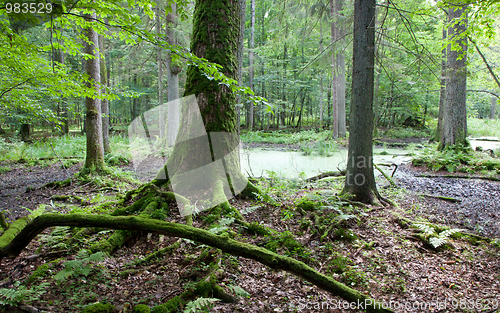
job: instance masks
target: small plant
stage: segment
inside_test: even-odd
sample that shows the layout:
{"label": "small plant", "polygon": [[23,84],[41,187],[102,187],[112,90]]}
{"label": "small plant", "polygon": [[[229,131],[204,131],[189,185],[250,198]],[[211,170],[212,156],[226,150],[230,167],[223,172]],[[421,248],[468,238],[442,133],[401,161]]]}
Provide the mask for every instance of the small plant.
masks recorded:
{"label": "small plant", "polygon": [[186,304],[186,307],[183,312],[186,313],[194,313],[202,311],[203,312],[209,312],[209,310],[213,305],[216,302],[220,301],[219,299],[215,298],[206,298],[200,297],[195,300],[190,302]]}
{"label": "small plant", "polygon": [[93,269],[93,262],[99,262],[104,260],[104,252],[99,252],[89,255],[85,250],[81,250],[78,254],[76,260],[67,261],[62,264],[66,267],[53,277],[58,281],[61,282],[73,276],[83,276],[87,277]]}
{"label": "small plant", "polygon": [[115,311],[115,307],[111,304],[107,303],[96,303],[83,308],[85,309],[81,312],[84,313],[112,313]]}
{"label": "small plant", "polygon": [[39,300],[41,295],[43,295],[46,291],[46,289],[51,285],[48,282],[42,283],[29,289],[25,286],[18,282],[13,285],[17,288],[0,288],[0,305],[9,305],[16,306],[23,303],[27,304],[28,303]]}
{"label": "small plant", "polygon": [[63,250],[68,248],[66,242],[69,237],[70,237],[71,231],[70,227],[66,227],[56,226],[50,235],[40,235],[40,242],[45,245],[51,250]]}
{"label": "small plant", "polygon": [[450,229],[442,231],[438,233],[435,228],[429,225],[417,223],[413,225],[424,232],[424,238],[428,240],[428,243],[436,249],[446,244],[452,235],[460,232],[464,230],[458,229]]}

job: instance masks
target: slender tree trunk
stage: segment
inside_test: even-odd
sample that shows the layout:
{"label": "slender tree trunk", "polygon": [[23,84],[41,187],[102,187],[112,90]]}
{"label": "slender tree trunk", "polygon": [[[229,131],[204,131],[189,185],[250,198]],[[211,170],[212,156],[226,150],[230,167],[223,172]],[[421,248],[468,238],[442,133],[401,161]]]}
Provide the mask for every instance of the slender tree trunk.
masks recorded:
{"label": "slender tree trunk", "polygon": [[[240,35],[238,48],[237,55],[238,65],[237,74],[238,84],[241,88],[243,85],[243,64],[244,40],[245,24],[246,4],[246,0],[239,0],[240,12]],[[242,97],[239,93],[236,100],[237,102],[236,113],[237,111],[237,128],[239,134],[240,132],[240,128],[241,120],[240,122],[241,115],[242,101]]]}
{"label": "slender tree trunk", "polygon": [[[250,29],[249,52],[249,88],[254,90],[253,80],[254,76],[254,56],[255,34],[255,11],[256,5],[255,0],[251,0],[251,22]],[[253,130],[254,122],[254,104],[250,101],[248,105],[249,106],[248,115],[248,120],[247,124],[249,131]]]}
{"label": "slender tree trunk", "polygon": [[[162,53],[162,48],[158,46],[157,51],[158,83],[158,102],[159,106],[162,106],[164,101],[163,88],[163,84]],[[158,38],[159,38],[162,30],[161,20],[160,16],[161,12],[160,4],[158,3],[156,8],[155,15],[155,30]],[[162,139],[165,135],[165,113],[163,109],[160,109],[158,119],[159,135]]]}
{"label": "slender tree trunk", "polygon": [[[101,102],[98,98],[86,97],[86,126],[87,148],[84,170],[99,171],[105,167],[104,160],[104,153],[102,131]],[[98,95],[100,91],[100,84],[101,80],[100,73],[100,65],[98,49],[99,45],[98,35],[91,25],[85,31],[88,42],[84,40],[85,53],[93,57],[86,60],[86,71],[91,80],[86,87],[95,89],[96,94]],[[85,15],[89,18],[91,17],[95,19],[96,15]]]}
{"label": "slender tree trunk", "polygon": [[[339,127],[338,135],[342,138],[346,136],[346,114],[345,91],[346,78],[345,75],[345,59],[344,50],[341,48],[337,54],[336,61],[336,65],[338,72],[337,87],[338,109],[338,129]],[[343,48],[343,44],[344,40],[340,38],[345,37],[344,22],[341,20],[337,22],[337,39],[340,40],[341,47]],[[341,11],[343,10],[343,0],[335,0],[335,10],[337,16],[340,20],[342,17]]]}
{"label": "slender tree trunk", "polygon": [[[446,86],[445,104],[443,114],[443,130],[439,148],[442,149],[448,146],[459,145],[468,146],[467,139],[466,92],[466,82],[467,74],[466,70],[467,50],[467,37],[463,35],[467,29],[467,20],[463,19],[453,25],[448,30],[448,35],[452,40],[456,40],[461,51],[453,51],[449,45],[447,49],[448,71]],[[449,21],[451,22],[462,18],[467,6],[468,5],[463,5],[456,7],[450,7],[448,11]]]}
{"label": "slender tree trunk", "polygon": [[[440,92],[439,104],[439,108],[437,128],[436,129],[433,140],[437,142],[441,141],[442,130],[443,118],[443,113],[445,100],[446,74],[447,76],[446,64],[447,56],[446,47],[442,48],[441,69]],[[442,35],[442,39],[444,43],[447,36],[447,31],[443,26]]]}
{"label": "slender tree trunk", "polygon": [[352,196],[354,200],[372,204],[375,196],[379,197],[375,182],[373,168],[373,107],[374,73],[375,27],[375,0],[355,0],[354,15],[353,54],[352,85],[350,129],[347,170],[345,184],[342,194],[348,197]]}
{"label": "slender tree trunk", "polygon": [[497,97],[493,96],[492,96],[491,100],[490,115],[490,119],[495,119],[496,112],[497,100],[498,100]]}
{"label": "slender tree trunk", "polygon": [[[109,130],[110,126],[109,113],[109,103],[108,99],[103,99],[101,102],[102,122],[102,126],[103,144],[104,153],[110,153],[111,151],[109,139]],[[100,74],[102,90],[104,93],[108,86],[109,87],[107,67],[106,64],[104,42],[104,36],[100,35],[99,38],[100,67]]]}
{"label": "slender tree trunk", "polygon": [[[177,59],[175,63],[169,50],[167,53],[168,95],[168,129],[167,134],[169,146],[174,146],[179,129],[180,121],[179,93],[179,78],[178,76],[182,70],[182,66]],[[177,41],[174,30],[177,23],[177,18],[176,11],[178,10],[175,2],[171,4],[173,10],[167,16],[167,25],[166,29],[167,41],[171,44],[177,44]]]}

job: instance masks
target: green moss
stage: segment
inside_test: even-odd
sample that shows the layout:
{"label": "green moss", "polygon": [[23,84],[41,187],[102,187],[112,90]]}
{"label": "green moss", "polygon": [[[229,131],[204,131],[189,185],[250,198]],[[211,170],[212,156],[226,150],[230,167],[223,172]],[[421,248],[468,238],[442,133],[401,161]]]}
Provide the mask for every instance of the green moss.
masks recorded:
{"label": "green moss", "polygon": [[9,228],[4,232],[0,238],[0,249],[3,248],[9,244],[23,228],[27,225],[29,221],[29,217],[24,217],[17,220],[10,224]]}
{"label": "green moss", "polygon": [[151,313],[171,313],[179,311],[179,310],[183,305],[184,307],[184,303],[182,300],[179,296],[176,296],[165,303],[154,307],[151,311]]}
{"label": "green moss", "polygon": [[269,235],[271,234],[269,230],[264,226],[260,225],[259,223],[254,221],[246,225],[246,229],[249,233],[254,234],[260,235],[262,236]]}
{"label": "green moss", "polygon": [[49,273],[51,268],[52,268],[63,259],[58,259],[47,263],[43,264],[37,267],[37,269],[28,277],[26,281],[27,283],[31,283],[40,278],[47,276]]}
{"label": "green moss", "polygon": [[82,312],[83,313],[111,313],[115,312],[115,308],[113,305],[105,303],[98,303],[91,305],[84,308]]}
{"label": "green moss", "polygon": [[146,305],[143,304],[139,304],[135,306],[133,310],[133,313],[149,313],[151,312],[150,308]]}
{"label": "green moss", "polygon": [[350,242],[356,240],[357,236],[352,231],[344,229],[345,228],[339,228],[334,231],[334,238],[337,240],[341,240]]}

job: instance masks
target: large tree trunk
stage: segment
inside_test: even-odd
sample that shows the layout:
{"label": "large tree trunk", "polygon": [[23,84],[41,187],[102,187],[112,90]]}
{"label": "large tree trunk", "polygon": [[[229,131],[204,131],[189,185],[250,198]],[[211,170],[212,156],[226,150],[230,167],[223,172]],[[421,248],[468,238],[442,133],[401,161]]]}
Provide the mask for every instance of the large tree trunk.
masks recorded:
{"label": "large tree trunk", "polygon": [[[102,122],[102,127],[103,145],[104,153],[110,153],[111,151],[109,137],[110,120],[109,111],[109,100],[104,98],[101,102]],[[105,59],[104,36],[100,35],[99,38],[100,67],[100,74],[102,90],[104,93],[109,86],[107,66],[106,65],[107,60]]]}
{"label": "large tree trunk", "polygon": [[[212,194],[212,199],[205,199],[204,209],[221,204],[227,205],[227,199],[240,192],[247,186],[247,182],[240,172],[236,113],[235,108],[236,98],[229,88],[213,80],[209,80],[195,65],[188,68],[185,95],[182,99],[180,129],[173,152],[163,169],[157,176],[158,184],[169,182],[173,191],[186,197],[194,202],[193,194]],[[239,0],[197,0],[195,8],[191,50],[196,56],[221,65],[221,70],[227,77],[235,79],[237,74],[237,62],[236,55],[239,43],[239,35],[240,23]],[[186,216],[192,214],[181,207],[181,215]],[[202,121],[197,120],[201,114]]]}
{"label": "large tree trunk", "polygon": [[[249,88],[254,90],[253,80],[254,76],[254,56],[255,34],[255,11],[256,5],[255,0],[251,0],[251,23],[250,28],[249,51]],[[249,109],[248,110],[247,125],[249,131],[253,130],[254,124],[254,104],[251,100],[248,104]]]}
{"label": "large tree trunk", "polygon": [[353,64],[350,129],[347,170],[345,184],[342,194],[348,196],[352,195],[355,200],[370,204],[378,194],[375,182],[373,168],[373,107],[374,73],[375,27],[375,0],[356,0],[354,11]]}
{"label": "large tree trunk", "polygon": [[[168,118],[167,127],[168,127],[167,134],[169,146],[174,146],[179,129],[180,118],[179,114],[179,79],[178,75],[182,70],[182,66],[177,59],[174,63],[171,52],[167,51],[167,65],[168,87],[167,91],[168,93],[168,107],[167,120]],[[167,16],[166,34],[168,43],[174,45],[178,43],[175,37],[175,29],[177,21],[176,11],[177,11],[176,3],[172,3],[171,6],[172,11]]]}
{"label": "large tree trunk", "polygon": [[448,30],[448,37],[456,42],[461,51],[453,51],[450,44],[447,49],[447,65],[448,72],[445,91],[445,102],[443,114],[443,129],[441,138],[439,148],[443,149],[448,146],[459,145],[468,146],[467,139],[466,92],[466,82],[467,74],[466,70],[467,50],[467,37],[463,35],[467,29],[467,19],[462,19],[467,5],[451,6],[448,11],[449,21],[451,22],[461,18],[459,22],[453,24]]}
{"label": "large tree trunk", "polygon": [[[102,136],[101,102],[98,98],[86,97],[86,118],[85,122],[87,142],[86,160],[85,161],[84,169],[92,171],[96,170],[100,170],[105,167],[104,160],[104,152]],[[88,42],[84,41],[85,53],[93,57],[86,60],[86,72],[90,79],[86,87],[95,89],[95,93],[98,95],[100,91],[100,65],[98,49],[99,44],[98,35],[91,25],[85,31]],[[95,19],[95,14],[91,15],[86,15],[86,17]]]}

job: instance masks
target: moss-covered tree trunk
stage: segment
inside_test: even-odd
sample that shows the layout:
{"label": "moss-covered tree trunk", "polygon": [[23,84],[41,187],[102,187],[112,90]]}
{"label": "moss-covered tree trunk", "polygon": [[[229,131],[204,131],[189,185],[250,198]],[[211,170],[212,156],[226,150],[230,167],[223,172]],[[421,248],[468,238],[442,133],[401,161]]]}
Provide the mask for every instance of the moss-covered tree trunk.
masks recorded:
{"label": "moss-covered tree trunk", "polygon": [[352,92],[348,159],[345,185],[342,193],[364,203],[371,203],[378,194],[375,182],[373,168],[373,102],[374,80],[375,24],[375,0],[355,0],[353,56]]}
{"label": "moss-covered tree trunk", "polygon": [[[180,127],[173,152],[163,169],[157,176],[157,181],[160,185],[168,182],[173,191],[188,198],[192,192],[199,192],[202,188],[206,190],[204,194],[210,194],[213,201],[205,200],[204,209],[219,204],[227,203],[227,199],[241,191],[248,184],[240,172],[238,148],[239,138],[237,133],[236,96],[228,87],[208,78],[194,65],[188,68],[184,97],[181,104]],[[191,50],[196,56],[221,65],[220,71],[229,78],[237,79],[237,53],[240,35],[240,8],[238,0],[197,0],[195,5]],[[183,212],[181,208],[181,214],[187,215],[190,213]],[[200,114],[202,121],[197,120]]]}

